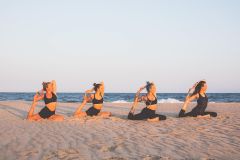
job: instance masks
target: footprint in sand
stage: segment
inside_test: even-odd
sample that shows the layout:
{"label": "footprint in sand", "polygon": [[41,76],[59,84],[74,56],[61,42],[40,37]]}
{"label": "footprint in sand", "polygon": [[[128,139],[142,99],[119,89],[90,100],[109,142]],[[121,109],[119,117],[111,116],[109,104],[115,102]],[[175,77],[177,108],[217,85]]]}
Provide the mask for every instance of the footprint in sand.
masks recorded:
{"label": "footprint in sand", "polygon": [[126,160],[126,159],[119,157],[109,157],[111,158],[102,159],[105,160]]}
{"label": "footprint in sand", "polygon": [[102,152],[106,152],[111,151],[109,152],[114,152],[118,146],[114,145],[116,146],[105,146],[101,147],[100,151]]}
{"label": "footprint in sand", "polygon": [[116,117],[112,117],[108,118],[111,119],[113,121],[121,121],[123,119]]}
{"label": "footprint in sand", "polygon": [[161,160],[159,159],[164,160],[168,160],[168,158],[166,157],[156,156],[152,156],[148,155],[144,157],[143,160]]}
{"label": "footprint in sand", "polygon": [[59,160],[57,159],[63,160],[78,159],[79,159],[80,156],[81,158],[80,152],[78,150],[72,149],[59,149],[59,150],[52,152],[42,157],[44,158],[41,159],[46,160],[56,160],[54,159]]}
{"label": "footprint in sand", "polygon": [[19,157],[24,157],[27,158],[25,157],[30,157],[36,154],[38,154],[38,151],[36,150],[28,150],[20,152],[18,154]]}

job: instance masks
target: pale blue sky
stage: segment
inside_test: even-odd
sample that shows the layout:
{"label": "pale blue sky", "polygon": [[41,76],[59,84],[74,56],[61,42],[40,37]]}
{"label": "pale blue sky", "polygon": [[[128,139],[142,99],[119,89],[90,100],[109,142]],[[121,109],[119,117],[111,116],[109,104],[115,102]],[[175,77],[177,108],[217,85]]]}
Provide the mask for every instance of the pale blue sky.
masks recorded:
{"label": "pale blue sky", "polygon": [[54,79],[58,81],[59,92],[81,92],[88,88],[94,82],[104,80],[106,85],[106,92],[134,92],[147,80],[156,82],[159,92],[185,92],[195,81],[205,78],[208,82],[210,92],[240,92],[240,1],[234,0],[177,0],[173,1],[149,0],[144,1],[136,0],[107,1],[53,0],[38,1],[28,0],[20,1],[14,0],[4,1],[0,0],[0,91],[34,91],[41,87],[41,81]]}

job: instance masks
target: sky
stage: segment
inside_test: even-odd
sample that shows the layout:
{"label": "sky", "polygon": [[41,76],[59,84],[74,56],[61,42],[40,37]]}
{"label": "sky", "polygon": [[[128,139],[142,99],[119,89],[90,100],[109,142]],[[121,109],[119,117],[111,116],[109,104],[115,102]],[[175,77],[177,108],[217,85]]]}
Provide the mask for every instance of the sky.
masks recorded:
{"label": "sky", "polygon": [[49,81],[53,79],[57,81],[59,92],[82,92],[91,88],[94,82],[105,81],[106,92],[135,92],[147,81],[153,81],[156,85],[159,93],[183,93],[197,81],[206,78],[208,85],[208,92],[227,92],[236,93],[240,92],[240,1],[234,0],[203,0],[199,1],[191,0],[123,0],[119,1],[107,0],[91,0],[87,1],[75,0],[44,0],[38,1],[26,0],[20,1],[16,0],[0,1],[0,92],[34,92],[40,89],[42,81]]}

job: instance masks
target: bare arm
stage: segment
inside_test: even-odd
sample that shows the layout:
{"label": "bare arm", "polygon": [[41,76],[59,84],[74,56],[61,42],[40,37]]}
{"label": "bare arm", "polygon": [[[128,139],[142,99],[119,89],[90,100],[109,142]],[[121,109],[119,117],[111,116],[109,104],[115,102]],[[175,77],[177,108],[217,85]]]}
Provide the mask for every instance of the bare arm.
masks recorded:
{"label": "bare arm", "polygon": [[134,113],[136,106],[137,108],[138,103],[144,100],[144,96],[139,97],[139,96],[141,92],[146,86],[142,87],[141,87],[136,94],[134,100],[134,102],[130,111],[132,113]]}
{"label": "bare arm", "polygon": [[92,93],[94,90],[94,88],[90,89],[85,91],[85,96]]}
{"label": "bare arm", "polygon": [[57,90],[56,82],[57,81],[53,80],[51,82],[53,89],[53,93],[56,94]]}
{"label": "bare arm", "polygon": [[184,102],[182,110],[186,111],[187,107],[190,102],[195,100],[198,99],[199,95],[197,94],[190,96],[189,97],[189,93],[186,97],[185,102]]}
{"label": "bare arm", "polygon": [[90,91],[88,90],[87,90],[84,95],[83,98],[83,100],[81,104],[75,112],[74,115],[76,115],[82,112],[83,107],[87,104],[87,102],[93,101],[92,100],[93,95],[87,96],[86,92]]}
{"label": "bare arm", "polygon": [[188,104],[192,101],[198,98],[199,95],[198,94],[192,95],[193,91],[194,92],[196,85],[197,87],[198,82],[194,84],[189,90],[187,95],[185,99],[185,101],[183,105],[182,110],[186,111]]}
{"label": "bare arm", "polygon": [[33,115],[34,109],[36,106],[38,101],[43,99],[44,95],[40,95],[38,91],[34,96],[32,104],[29,112],[28,113],[27,119],[28,119]]}
{"label": "bare arm", "polygon": [[39,91],[34,95],[33,102],[35,102],[36,103],[44,98],[44,94],[42,89],[41,91]]}
{"label": "bare arm", "polygon": [[[100,84],[105,88],[103,80]],[[104,93],[105,92],[101,93],[102,97],[104,97]]]}

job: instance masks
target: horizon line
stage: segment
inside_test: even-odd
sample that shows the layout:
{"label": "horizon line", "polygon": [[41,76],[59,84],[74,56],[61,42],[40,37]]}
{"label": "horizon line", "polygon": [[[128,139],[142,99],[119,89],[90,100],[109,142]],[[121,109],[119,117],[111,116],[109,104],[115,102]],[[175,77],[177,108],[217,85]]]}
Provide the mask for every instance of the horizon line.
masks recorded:
{"label": "horizon line", "polygon": [[[136,94],[136,92],[105,92],[105,94]],[[36,92],[23,91],[19,91],[15,92],[11,91],[0,91],[0,93],[34,93]],[[187,94],[187,92],[157,92],[157,94]],[[220,94],[239,94],[240,92],[206,92],[212,94],[217,94],[215,93]],[[59,93],[71,93],[69,94],[74,93],[79,93],[81,94],[85,92],[56,92]],[[141,93],[145,93],[147,92],[143,92]]]}

